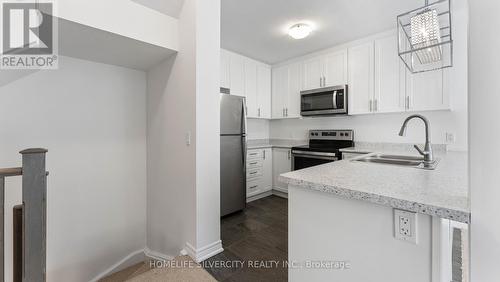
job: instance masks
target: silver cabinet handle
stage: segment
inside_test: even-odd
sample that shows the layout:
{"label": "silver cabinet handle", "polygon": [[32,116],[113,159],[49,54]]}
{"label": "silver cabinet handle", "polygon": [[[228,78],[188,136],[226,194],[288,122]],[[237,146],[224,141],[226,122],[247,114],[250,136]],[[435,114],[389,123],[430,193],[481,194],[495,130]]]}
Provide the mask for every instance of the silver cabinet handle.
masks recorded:
{"label": "silver cabinet handle", "polygon": [[262,116],[261,115],[261,110],[262,109],[258,108],[258,117]]}
{"label": "silver cabinet handle", "polygon": [[257,186],[259,185],[255,185],[248,188],[252,189],[259,187]]}
{"label": "silver cabinet handle", "polygon": [[369,111],[372,112],[373,110],[373,100],[370,99],[369,102]]}
{"label": "silver cabinet handle", "polygon": [[288,117],[288,108],[285,108],[285,116]]}
{"label": "silver cabinet handle", "polygon": [[263,158],[265,161],[266,157],[266,152],[267,151],[263,150]]}
{"label": "silver cabinet handle", "polygon": [[320,75],[320,87],[322,87],[322,77]]}
{"label": "silver cabinet handle", "polygon": [[377,113],[378,109],[378,99],[375,99],[374,102],[374,111],[376,111]]}
{"label": "silver cabinet handle", "polygon": [[291,152],[292,151],[288,150],[287,154],[289,161],[291,158]]}
{"label": "silver cabinet handle", "polygon": [[283,106],[282,115],[284,118],[285,116],[285,109]]}
{"label": "silver cabinet handle", "polygon": [[406,102],[405,100],[406,104],[406,109],[410,109],[410,97],[408,96],[406,96]]}

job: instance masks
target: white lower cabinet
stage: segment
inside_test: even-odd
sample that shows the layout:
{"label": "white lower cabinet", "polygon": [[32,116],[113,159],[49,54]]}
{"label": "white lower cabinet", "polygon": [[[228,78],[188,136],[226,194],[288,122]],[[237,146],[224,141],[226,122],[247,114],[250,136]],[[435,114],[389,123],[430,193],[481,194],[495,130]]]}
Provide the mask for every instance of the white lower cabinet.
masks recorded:
{"label": "white lower cabinet", "polygon": [[255,196],[272,190],[272,150],[269,148],[264,148],[262,149],[256,149],[248,150],[247,155],[247,198]]}
{"label": "white lower cabinet", "polygon": [[291,170],[291,149],[283,148],[273,148],[272,152],[273,156],[272,166],[273,178],[273,189],[283,193],[287,193],[288,189],[288,185],[278,180],[280,174],[292,171]]}

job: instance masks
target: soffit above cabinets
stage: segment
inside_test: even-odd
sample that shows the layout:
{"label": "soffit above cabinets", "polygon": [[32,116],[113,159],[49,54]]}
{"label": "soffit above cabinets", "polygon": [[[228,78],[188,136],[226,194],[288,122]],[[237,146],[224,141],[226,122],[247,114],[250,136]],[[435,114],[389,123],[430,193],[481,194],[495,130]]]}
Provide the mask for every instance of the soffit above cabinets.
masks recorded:
{"label": "soffit above cabinets", "polygon": [[[140,70],[147,70],[174,54],[178,51],[178,19],[159,12],[133,1],[98,1],[67,0],[59,2],[52,16],[57,18],[58,29],[57,36],[59,44],[58,49],[59,55],[73,57],[96,62],[114,65]],[[113,17],[109,16],[109,11],[113,11]]]}
{"label": "soffit above cabinets", "polygon": [[181,10],[184,3],[184,0],[132,0],[132,1],[150,8],[166,15],[176,18],[178,18]]}
{"label": "soffit above cabinets", "polygon": [[[270,64],[274,64],[319,50],[347,42],[396,27],[396,16],[402,13],[424,5],[424,0],[379,0],[375,1],[357,0],[251,0],[221,0],[222,5],[221,24],[221,47]],[[309,37],[299,40],[294,40],[287,35],[287,30],[291,25],[305,21],[311,21],[316,27]]]}

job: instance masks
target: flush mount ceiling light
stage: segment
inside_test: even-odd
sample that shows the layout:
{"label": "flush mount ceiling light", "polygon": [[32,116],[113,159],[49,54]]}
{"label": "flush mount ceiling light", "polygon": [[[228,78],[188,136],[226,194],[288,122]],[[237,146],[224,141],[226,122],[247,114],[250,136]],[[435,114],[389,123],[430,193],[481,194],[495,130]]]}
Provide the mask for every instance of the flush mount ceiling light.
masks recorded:
{"label": "flush mount ceiling light", "polygon": [[451,32],[451,23],[450,0],[439,0],[431,4],[425,0],[425,6],[401,15],[397,17],[398,29],[398,41],[399,45],[398,52],[400,57],[412,73],[422,72],[445,68],[452,66],[452,58],[453,44]]}
{"label": "flush mount ceiling light", "polygon": [[303,23],[299,23],[290,27],[288,31],[289,36],[295,39],[302,39],[306,37],[312,32],[312,28],[310,25]]}

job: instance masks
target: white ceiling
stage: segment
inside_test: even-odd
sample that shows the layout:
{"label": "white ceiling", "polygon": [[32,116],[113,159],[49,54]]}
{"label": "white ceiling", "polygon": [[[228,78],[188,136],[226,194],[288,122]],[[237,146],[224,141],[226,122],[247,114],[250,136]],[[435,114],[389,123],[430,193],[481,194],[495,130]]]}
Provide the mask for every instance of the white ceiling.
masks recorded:
{"label": "white ceiling", "polygon": [[[239,53],[270,64],[277,63],[295,57],[333,46],[396,27],[396,17],[400,14],[424,5],[424,0],[283,0],[222,0],[221,29],[221,44],[223,48]],[[298,40],[291,39],[287,34],[287,28],[297,22],[313,22],[317,29],[306,39]]]}
{"label": "white ceiling", "polygon": [[148,7],[157,11],[175,18],[178,18],[184,2],[184,0],[132,0],[132,1],[137,3]]}

